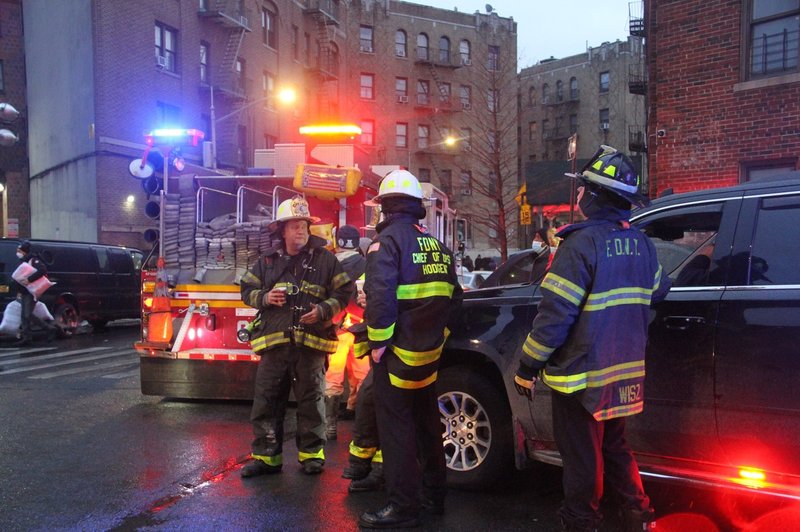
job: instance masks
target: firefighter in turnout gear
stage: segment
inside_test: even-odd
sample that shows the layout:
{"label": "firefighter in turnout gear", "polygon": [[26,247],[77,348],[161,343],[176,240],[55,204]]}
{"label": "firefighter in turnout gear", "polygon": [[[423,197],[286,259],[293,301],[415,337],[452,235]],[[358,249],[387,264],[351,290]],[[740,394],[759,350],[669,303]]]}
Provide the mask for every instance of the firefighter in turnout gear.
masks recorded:
{"label": "firefighter in turnout gear", "polygon": [[395,170],[387,175],[381,183],[377,197],[384,219],[376,227],[378,235],[368,249],[365,283],[366,303],[365,315],[371,352],[374,394],[388,501],[382,509],[362,514],[358,523],[365,528],[419,527],[420,506],[433,513],[442,513],[444,509],[446,467],[441,435],[442,430],[435,387],[439,360],[446,337],[448,320],[460,307],[462,291],[457,278],[453,253],[418,224],[425,215],[421,188],[415,176],[404,170]]}
{"label": "firefighter in turnout gear", "polygon": [[[356,304],[354,292],[353,298],[348,303],[342,325],[337,333],[339,342],[337,351],[331,356],[325,378],[326,437],[330,440],[337,438],[337,419],[339,415],[339,407],[344,389],[344,383],[347,379],[349,389],[346,412],[353,414],[361,384],[369,370],[369,363],[367,359],[355,357],[353,353],[353,334],[347,330],[350,326],[363,321],[363,309]],[[358,229],[351,225],[344,225],[336,232],[336,256],[351,279],[355,280],[362,276],[365,270],[366,260],[358,248],[360,236]]]}
{"label": "firefighter in turnout gear", "polygon": [[643,411],[645,355],[651,303],[664,299],[669,289],[669,280],[662,272],[653,243],[640,231],[628,223],[631,205],[645,206],[648,200],[638,193],[639,178],[631,159],[609,146],[602,146],[579,174],[566,174],[578,180],[578,205],[587,220],[567,227],[558,233],[563,240],[541,285],[543,295],[531,331],[523,345],[515,381],[516,390],[530,399],[537,379],[551,388],[554,437],[563,461],[563,484],[565,499],[558,513],[564,530],[596,530],[602,518],[599,511],[604,476],[623,501],[622,515],[629,530],[645,530],[655,525],[654,514],[643,488],[636,461],[625,439],[625,418]]}
{"label": "firefighter in turnout gear", "polygon": [[[375,408],[373,380],[373,373],[371,369],[361,384],[355,408],[355,418],[352,434],[352,440],[349,445],[349,456],[348,465],[343,472],[342,478],[352,479],[347,491],[354,493],[380,490],[384,487],[385,481],[383,470],[383,459],[380,443]],[[369,343],[366,324],[362,322],[352,326],[349,330],[355,336],[353,348],[355,356],[369,361]],[[358,294],[357,304],[362,307],[366,305],[366,298],[362,289]],[[363,274],[359,282],[363,282]]]}
{"label": "firefighter in turnout gear", "polygon": [[242,301],[260,312],[260,327],[252,332],[251,347],[261,357],[257,371],[251,419],[255,438],[252,445],[252,461],[240,471],[243,477],[280,472],[282,465],[282,451],[285,413],[291,387],[297,401],[297,425],[296,440],[299,460],[306,474],[320,473],[324,464],[325,432],[323,390],[326,357],[337,349],[337,339],[332,318],[345,307],[353,292],[353,283],[334,255],[324,248],[325,240],[309,234],[309,225],[318,220],[309,214],[307,202],[299,196],[280,203],[275,220],[268,229],[281,235],[280,243],[266,252],[254,267],[241,278]]}

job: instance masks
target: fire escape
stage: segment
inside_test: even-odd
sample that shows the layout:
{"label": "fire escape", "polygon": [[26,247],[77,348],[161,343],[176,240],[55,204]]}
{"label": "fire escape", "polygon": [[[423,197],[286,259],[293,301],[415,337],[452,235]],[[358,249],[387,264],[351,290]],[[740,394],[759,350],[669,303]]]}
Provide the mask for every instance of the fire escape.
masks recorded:
{"label": "fire escape", "polygon": [[451,50],[441,49],[433,49],[426,47],[417,47],[414,64],[427,70],[435,86],[434,95],[426,94],[418,94],[415,103],[415,107],[420,114],[426,113],[440,141],[433,143],[429,141],[428,145],[417,150],[416,154],[427,155],[434,172],[443,188],[446,192],[451,193],[453,176],[450,176],[450,182],[446,183],[444,170],[438,162],[441,156],[455,156],[459,152],[454,147],[448,146],[444,142],[447,135],[445,122],[455,110],[453,103],[452,86],[442,79],[441,72],[452,71],[462,66],[460,61],[453,62],[454,56],[460,59],[460,54],[454,54]]}
{"label": "fire escape", "polygon": [[316,112],[312,114],[320,118],[336,119],[339,115],[339,72],[338,57],[335,45],[333,41],[336,29],[339,25],[339,4],[333,0],[307,0],[303,13],[314,21],[316,27],[319,52],[316,65],[308,69],[308,86],[318,88],[316,92]]}
{"label": "fire escape", "polygon": [[[250,13],[244,8],[242,0],[208,0],[200,3],[198,15],[226,32],[224,48],[217,62],[211,66],[211,71],[207,73],[207,78],[201,81],[201,89],[207,90],[213,87],[213,105],[218,110],[227,110],[218,114],[224,114],[246,105],[248,94],[247,80],[243,71],[237,67],[241,46],[246,34],[252,31]],[[246,158],[237,129],[229,125],[235,122],[229,122],[227,127],[222,123],[216,132],[217,158],[224,165],[242,166]],[[208,138],[211,132],[207,132]]]}
{"label": "fire escape", "polygon": [[[630,94],[646,97],[648,85],[646,60],[643,54],[632,54],[633,63],[629,65],[628,78],[628,86]],[[631,36],[645,38],[645,28],[643,12],[643,2],[640,0],[629,3],[629,28]],[[630,152],[647,153],[647,146],[645,134],[646,124],[631,124],[629,128],[629,148]]]}

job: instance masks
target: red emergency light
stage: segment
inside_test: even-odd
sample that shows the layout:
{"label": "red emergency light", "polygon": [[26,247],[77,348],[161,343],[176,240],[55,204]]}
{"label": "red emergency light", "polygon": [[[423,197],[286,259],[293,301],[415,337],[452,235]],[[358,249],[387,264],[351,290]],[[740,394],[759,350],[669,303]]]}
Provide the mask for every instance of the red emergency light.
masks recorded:
{"label": "red emergency light", "polygon": [[299,133],[303,135],[359,135],[363,132],[360,127],[354,124],[320,124],[316,125],[300,126]]}
{"label": "red emergency light", "polygon": [[163,129],[156,129],[144,135],[147,146],[158,146],[162,145],[177,146],[198,146],[199,142],[204,138],[204,132],[200,130],[196,129],[165,128]]}

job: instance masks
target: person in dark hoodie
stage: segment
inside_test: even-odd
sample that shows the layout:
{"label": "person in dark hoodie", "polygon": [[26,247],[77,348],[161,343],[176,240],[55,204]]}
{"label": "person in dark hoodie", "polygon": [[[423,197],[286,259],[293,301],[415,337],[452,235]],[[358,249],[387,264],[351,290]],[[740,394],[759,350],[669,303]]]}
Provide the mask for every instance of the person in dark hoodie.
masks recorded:
{"label": "person in dark hoodie", "polygon": [[644,400],[645,355],[651,303],[664,299],[669,289],[669,279],[663,274],[653,242],[628,222],[632,204],[643,206],[648,200],[638,192],[639,176],[632,162],[627,156],[608,146],[602,146],[579,174],[566,174],[578,180],[578,206],[587,220],[567,227],[557,233],[563,240],[541,285],[542,297],[531,331],[523,345],[514,383],[519,393],[531,399],[535,383],[540,379],[552,390],[551,397],[554,435],[563,463],[563,486],[565,498],[559,512],[563,531],[596,531],[602,518],[599,508],[604,478],[620,497],[626,530],[647,530],[655,525],[654,513],[643,488],[637,464],[625,437],[625,419],[642,411]]}
{"label": "person in dark hoodie", "polygon": [[260,311],[260,326],[252,333],[251,348],[261,357],[257,371],[251,418],[255,439],[252,444],[252,461],[241,470],[241,476],[249,477],[280,472],[283,464],[282,452],[285,412],[292,387],[297,403],[297,422],[296,439],[299,461],[305,474],[319,474],[324,464],[325,433],[323,387],[326,357],[335,351],[338,344],[333,319],[351,300],[354,284],[333,254],[324,248],[326,240],[310,234],[309,225],[319,220],[310,215],[306,200],[298,196],[279,204],[275,220],[267,229],[281,236],[278,244],[267,251],[242,278],[240,287],[243,302]]}
{"label": "person in dark hoodie", "polygon": [[[343,418],[352,420],[355,416],[355,407],[360,386],[369,371],[369,361],[365,358],[356,358],[353,353],[353,334],[347,331],[350,326],[363,321],[363,309],[356,304],[356,292],[348,303],[345,315],[338,333],[339,343],[336,353],[331,356],[325,378],[326,435],[328,439],[337,439],[337,421],[339,414],[339,406],[344,389],[344,383],[347,378],[349,391],[347,403]],[[366,260],[359,249],[360,235],[357,228],[351,225],[342,225],[336,233],[336,257],[349,277],[355,281],[364,275]]]}
{"label": "person in dark hoodie", "polygon": [[31,324],[33,320],[47,332],[47,340],[52,341],[55,337],[57,330],[56,326],[51,322],[37,318],[33,313],[36,302],[36,298],[27,290],[26,285],[39,279],[47,274],[47,270],[45,264],[37,254],[32,252],[30,242],[26,240],[21,240],[17,248],[16,255],[20,262],[26,262],[36,270],[26,278],[25,284],[14,282],[17,286],[17,297],[21,306],[21,318],[20,331],[15,346],[24,346],[30,344],[32,340]]}

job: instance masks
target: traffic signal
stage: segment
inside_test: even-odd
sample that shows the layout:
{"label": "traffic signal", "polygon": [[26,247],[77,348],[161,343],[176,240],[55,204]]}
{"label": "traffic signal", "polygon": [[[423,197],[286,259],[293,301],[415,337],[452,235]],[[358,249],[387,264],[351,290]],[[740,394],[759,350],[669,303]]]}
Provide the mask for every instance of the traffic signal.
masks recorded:
{"label": "traffic signal", "polygon": [[160,218],[160,212],[161,210],[159,201],[151,200],[145,204],[145,213],[147,217],[151,219],[156,220]]}
{"label": "traffic signal", "polygon": [[163,187],[163,180],[160,178],[153,175],[141,181],[142,189],[150,196],[157,195],[161,191]]}

